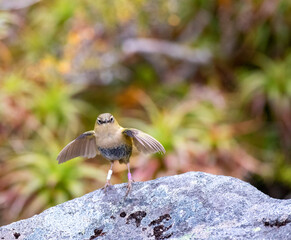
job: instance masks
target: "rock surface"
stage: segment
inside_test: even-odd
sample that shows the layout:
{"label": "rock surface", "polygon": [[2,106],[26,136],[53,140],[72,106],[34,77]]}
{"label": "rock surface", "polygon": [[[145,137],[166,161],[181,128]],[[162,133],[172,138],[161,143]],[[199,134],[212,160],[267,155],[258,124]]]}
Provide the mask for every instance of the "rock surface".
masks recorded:
{"label": "rock surface", "polygon": [[257,239],[291,239],[291,200],[281,200],[270,198],[249,184],[235,178],[223,176],[219,176],[198,172],[190,172],[185,174],[161,178],[151,181],[134,183],[132,191],[125,200],[124,196],[126,191],[126,184],[114,185],[105,193],[100,189],[78,198],[48,209],[42,213],[31,218],[13,223],[0,228],[0,239],[25,239],[29,240],[68,239],[135,239]]}

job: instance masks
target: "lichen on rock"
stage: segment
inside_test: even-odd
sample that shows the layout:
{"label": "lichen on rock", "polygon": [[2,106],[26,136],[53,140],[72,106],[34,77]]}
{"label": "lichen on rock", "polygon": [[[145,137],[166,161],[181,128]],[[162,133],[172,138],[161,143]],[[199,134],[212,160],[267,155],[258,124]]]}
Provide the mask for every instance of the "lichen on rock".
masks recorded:
{"label": "lichen on rock", "polygon": [[219,176],[198,172],[191,172],[169,177],[164,177],[146,182],[135,182],[129,195],[124,200],[124,195],[126,191],[126,184],[115,185],[105,192],[100,189],[80,197],[48,209],[42,213],[31,218],[13,223],[0,228],[0,239],[24,239],[28,240],[71,239],[151,239],[155,240],[168,239],[291,239],[291,200],[280,200],[271,198],[247,183],[232,177]]}

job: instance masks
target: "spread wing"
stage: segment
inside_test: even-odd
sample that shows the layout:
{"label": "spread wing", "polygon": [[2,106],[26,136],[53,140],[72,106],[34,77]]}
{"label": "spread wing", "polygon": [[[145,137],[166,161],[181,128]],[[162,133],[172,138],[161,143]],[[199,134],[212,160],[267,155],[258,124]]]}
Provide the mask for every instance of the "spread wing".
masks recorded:
{"label": "spread wing", "polygon": [[147,153],[155,153],[157,152],[165,154],[165,150],[161,143],[156,140],[156,139],[145,133],[139,130],[135,129],[125,129],[123,132],[123,134],[125,134],[133,139],[133,142],[137,149],[142,152]]}
{"label": "spread wing", "polygon": [[91,158],[96,156],[98,152],[96,144],[95,132],[93,131],[89,131],[82,134],[63,148],[61,152],[59,154],[57,158],[59,164],[76,157],[81,156]]}

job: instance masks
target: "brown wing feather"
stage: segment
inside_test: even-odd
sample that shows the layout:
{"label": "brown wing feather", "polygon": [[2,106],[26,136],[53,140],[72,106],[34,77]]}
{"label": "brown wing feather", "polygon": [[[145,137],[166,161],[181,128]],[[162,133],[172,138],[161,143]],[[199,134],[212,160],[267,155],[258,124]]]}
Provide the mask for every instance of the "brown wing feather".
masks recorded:
{"label": "brown wing feather", "polygon": [[132,137],[133,141],[134,144],[139,151],[146,153],[155,153],[157,152],[165,154],[165,150],[161,143],[151,136],[139,130],[135,129],[126,129],[122,132],[125,134],[130,137]]}
{"label": "brown wing feather", "polygon": [[76,157],[81,156],[91,158],[96,156],[98,152],[96,144],[95,132],[93,131],[89,131],[82,134],[63,148],[63,149],[59,154],[57,158],[59,164],[69,160]]}

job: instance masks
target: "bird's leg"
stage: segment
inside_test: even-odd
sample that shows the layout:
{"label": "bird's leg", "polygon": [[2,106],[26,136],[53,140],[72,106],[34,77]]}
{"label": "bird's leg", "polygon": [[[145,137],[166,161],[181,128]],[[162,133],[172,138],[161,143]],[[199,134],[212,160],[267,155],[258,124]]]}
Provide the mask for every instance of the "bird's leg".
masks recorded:
{"label": "bird's leg", "polygon": [[125,198],[127,196],[130,191],[132,187],[132,183],[133,181],[130,170],[130,165],[131,164],[127,163],[128,173],[128,184],[126,193]]}
{"label": "bird's leg", "polygon": [[110,168],[108,172],[106,184],[105,185],[102,189],[104,189],[105,192],[107,188],[107,187],[111,185],[110,182],[111,177],[113,172],[112,167],[113,169],[113,162],[110,162],[111,164]]}

